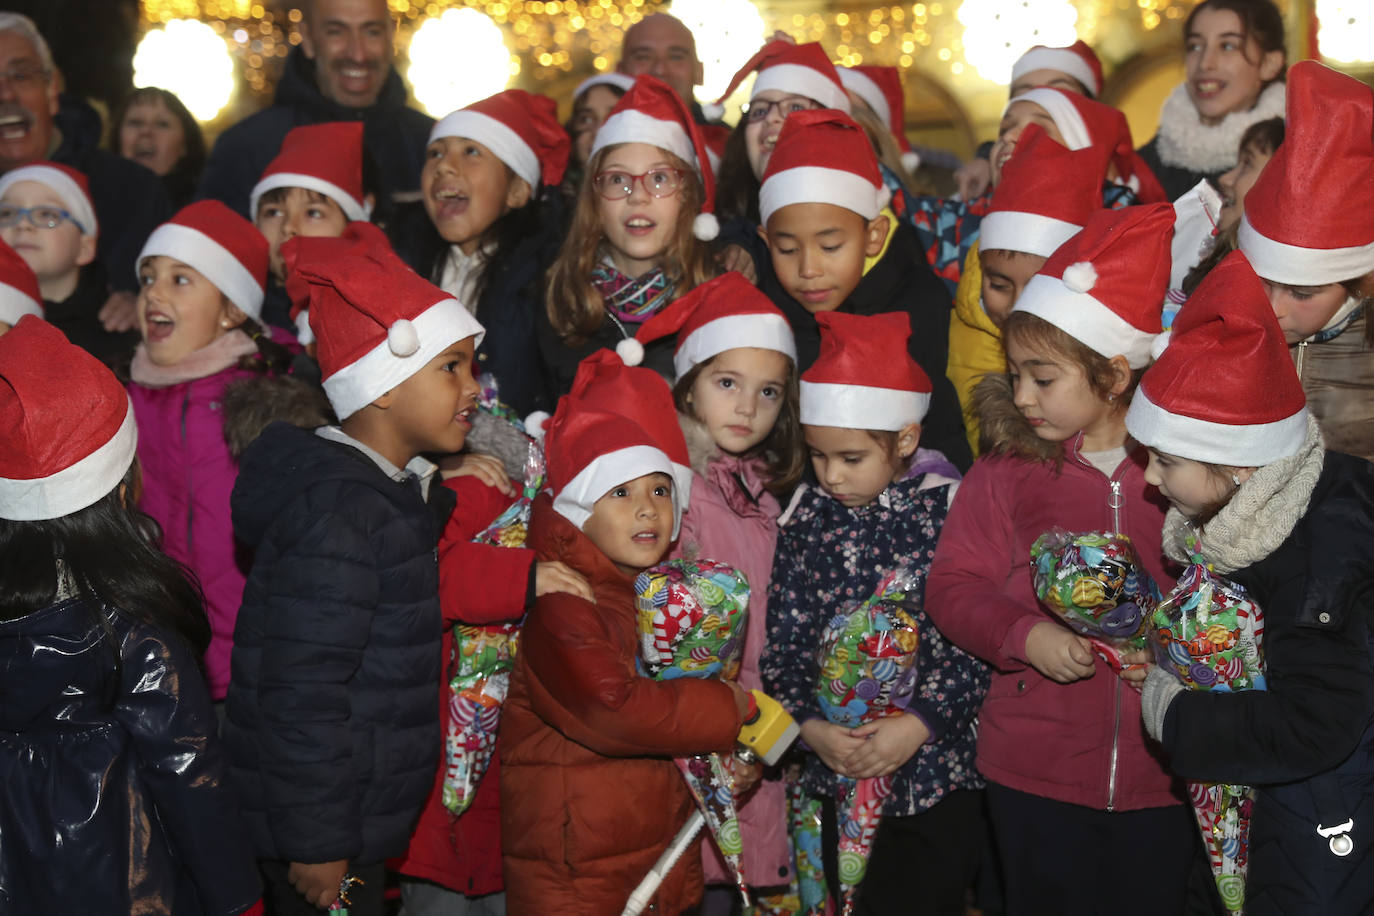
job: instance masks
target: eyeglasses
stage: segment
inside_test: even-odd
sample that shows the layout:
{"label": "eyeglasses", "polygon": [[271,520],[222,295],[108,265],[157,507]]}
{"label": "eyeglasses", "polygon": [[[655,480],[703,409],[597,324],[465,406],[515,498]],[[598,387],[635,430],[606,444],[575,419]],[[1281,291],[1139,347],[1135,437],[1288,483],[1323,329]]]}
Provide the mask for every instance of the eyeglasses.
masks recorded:
{"label": "eyeglasses", "polygon": [[792,96],[774,101],[758,100],[746,104],[743,108],[744,115],[749,122],[760,122],[766,120],[776,107],[783,117],[800,111],[816,109],[820,107],[817,103],[808,98],[800,96]]}
{"label": "eyeglasses", "polygon": [[85,234],[83,225],[67,211],[58,207],[44,206],[24,208],[0,204],[0,227],[8,228],[17,225],[24,218],[33,228],[51,230],[56,228],[64,221],[69,221]]}
{"label": "eyeglasses", "polygon": [[627,198],[633,193],[635,182],[640,182],[646,191],[655,198],[664,198],[672,196],[680,188],[684,174],[682,170],[667,167],[654,169],[637,175],[622,171],[604,171],[597,174],[593,180],[594,187],[601,196],[608,200],[618,200]]}
{"label": "eyeglasses", "polygon": [[17,88],[24,88],[46,77],[47,73],[42,67],[30,65],[19,65],[6,70],[0,70],[0,82],[5,82]]}

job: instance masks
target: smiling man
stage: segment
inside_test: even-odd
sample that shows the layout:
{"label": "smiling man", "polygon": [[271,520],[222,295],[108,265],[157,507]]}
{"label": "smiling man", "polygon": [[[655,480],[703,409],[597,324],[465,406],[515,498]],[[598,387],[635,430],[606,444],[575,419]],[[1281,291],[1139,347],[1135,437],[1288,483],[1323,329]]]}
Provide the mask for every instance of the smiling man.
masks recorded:
{"label": "smiling man", "polygon": [[301,42],[288,56],[271,107],[248,117],[225,132],[213,149],[197,196],[217,198],[251,219],[248,207],[250,191],[279,149],[284,135],[294,126],[331,121],[363,120],[365,145],[377,167],[378,198],[419,187],[420,168],[433,119],[407,106],[407,90],[393,67],[394,24],[385,0],[308,0],[300,28]]}

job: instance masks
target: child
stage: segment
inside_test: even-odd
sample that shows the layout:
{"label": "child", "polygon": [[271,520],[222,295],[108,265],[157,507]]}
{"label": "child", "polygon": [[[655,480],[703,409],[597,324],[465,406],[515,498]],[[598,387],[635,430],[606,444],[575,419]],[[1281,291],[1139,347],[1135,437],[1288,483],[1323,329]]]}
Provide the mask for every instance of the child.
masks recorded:
{"label": "child", "polygon": [[[553,913],[618,913],[695,806],[671,757],[732,750],[747,705],[746,694],[734,683],[689,678],[657,682],[638,673],[639,644],[633,584],[636,574],[664,560],[677,533],[682,509],[669,457],[659,445],[663,438],[628,417],[597,408],[592,400],[573,394],[563,398],[546,434],[550,492],[535,499],[529,541],[542,560],[560,560],[587,578],[596,600],[565,594],[541,596],[525,623],[501,725],[501,811],[508,912],[514,916]],[[668,874],[650,906],[657,912],[676,915],[701,900],[700,853],[693,848]],[[645,399],[659,411],[657,423],[674,423],[668,386],[653,379],[656,388]]]}
{"label": "child", "polygon": [[142,338],[131,363],[129,391],[140,432],[139,457],[144,477],[139,507],[157,521],[163,530],[163,550],[195,572],[203,588],[213,636],[204,664],[213,700],[222,701],[228,688],[234,623],[242,597],[246,567],[234,538],[230,515],[230,495],[238,470],[225,441],[224,393],[231,383],[268,372],[284,373],[290,362],[289,350],[265,336],[258,323],[267,271],[267,244],[251,224],[216,201],[202,201],[186,207],[149,237],[139,257],[138,327]]}
{"label": "child", "polygon": [[586,170],[596,133],[624,94],[633,86],[634,78],[618,72],[595,73],[579,84],[573,95],[571,116],[565,126],[570,142],[569,164],[562,183],[562,191],[570,204],[574,204],[586,175]]}
{"label": "child", "polygon": [[[548,275],[546,321],[541,323],[540,350],[557,395],[567,392],[579,362],[592,352],[631,338],[646,319],[715,274],[705,240],[713,239],[718,228],[712,209],[714,182],[703,138],[685,103],[667,84],[651,76],[641,76],[621,99],[597,133],[567,239]],[[645,364],[671,379],[671,349],[666,341],[648,352]]]}
{"label": "child", "polygon": [[1241,583],[1264,612],[1263,642],[1268,689],[1235,693],[1186,692],[1172,675],[1152,667],[1145,681],[1141,705],[1146,730],[1163,744],[1173,770],[1191,779],[1255,786],[1245,913],[1367,913],[1374,909],[1374,795],[1369,791],[1374,747],[1374,660],[1369,639],[1374,561],[1374,468],[1364,460],[1328,451],[1310,413],[1261,283],[1240,253],[1232,253],[1209,275],[1181,311],[1168,348],[1145,374],[1125,421],[1130,434],[1150,449],[1146,477],[1172,503],[1163,530],[1163,547],[1174,560],[1189,561],[1188,535],[1198,536],[1202,559],[1217,573]]}
{"label": "child", "polygon": [[796,336],[799,369],[805,370],[815,361],[819,349],[818,314],[837,310],[865,316],[899,309],[909,314],[914,331],[909,352],[934,383],[930,423],[924,428],[928,444],[962,468],[971,460],[960,419],[957,399],[946,374],[949,298],[916,249],[914,236],[886,208],[891,194],[881,181],[874,152],[861,129],[848,117],[836,111],[802,111],[788,117],[768,164],[760,194],[761,236],[768,246],[771,258],[760,267],[759,288],[785,313]]}
{"label": "child", "polygon": [[147,538],[149,520],[134,509],[136,428],[128,398],[111,372],[39,319],[27,316],[0,340],[0,420],[7,431],[0,452],[0,716],[0,837],[0,911],[17,916],[82,912],[239,914],[257,906],[258,885],[232,793],[225,784],[215,720],[195,658],[210,636],[197,588],[180,565],[157,550]]}
{"label": "child", "polygon": [[819,314],[822,355],[801,377],[801,423],[819,487],[799,489],[783,522],[771,580],[768,637],[760,667],[767,693],[779,699],[802,725],[802,740],[815,753],[807,755],[802,786],[811,797],[834,800],[838,775],[859,778],[893,775],[893,783],[858,900],[858,914],[961,912],[977,860],[981,779],[973,769],[974,717],[987,683],[984,666],[948,642],[920,612],[919,684],[907,712],[850,730],[826,721],[815,698],[816,652],[822,629],[841,605],[867,597],[885,574],[905,564],[924,580],[956,483],[931,473],[904,479],[918,444],[931,389],[930,380],[905,351],[910,318],[902,313],[862,316],[833,312]]}
{"label": "child", "polygon": [[43,316],[42,300],[37,278],[32,269],[8,244],[0,240],[0,335],[6,333],[25,315]]}
{"label": "child", "polygon": [[[1146,747],[1135,720],[1138,695],[1095,658],[1087,642],[1039,608],[1028,574],[1030,544],[1051,526],[1129,534],[1149,575],[1166,591],[1174,581],[1160,554],[1161,499],[1143,480],[1144,452],[1128,443],[1123,421],[1126,403],[1160,329],[1160,306],[1169,278],[1173,207],[1164,204],[1095,213],[1080,232],[1057,251],[1025,288],[1003,330],[1018,417],[983,417],[985,426],[999,425],[1001,434],[965,478],[941,538],[926,590],[926,609],[943,634],[996,668],[979,716],[978,768],[988,781],[988,807],[1005,877],[1008,914],[1034,913],[1049,899],[1064,913],[1095,913],[1109,895],[1115,907],[1131,913],[1182,913],[1186,875],[1196,849],[1191,818],[1168,773]],[[1149,857],[1151,877],[1123,894],[1116,863]]]}
{"label": "child", "polygon": [[[749,614],[739,681],[746,690],[762,687],[757,667],[767,636],[767,595],[777,537],[778,495],[790,492],[800,477],[802,460],[793,334],[781,312],[740,274],[731,271],[698,287],[642,324],[636,339],[642,343],[676,334],[674,401],[696,475],[674,556],[718,559],[743,572],[750,586]],[[758,887],[786,886],[791,877],[790,851],[785,831],[785,787],[779,778],[767,779],[739,806],[744,875]],[[706,844],[704,864],[708,886],[732,882],[714,846]]]}
{"label": "child", "polygon": [[453,504],[449,490],[431,487],[435,468],[420,453],[451,453],[462,449],[479,390],[470,370],[483,329],[460,304],[418,277],[395,256],[378,228],[353,222],[340,239],[292,239],[283,249],[292,301],[308,303],[327,395],[341,425],[309,431],[278,424],[269,427],[245,453],[233,500],[235,533],[255,554],[237,625],[225,736],[234,780],[275,913],[312,913],[335,902],[346,872],[365,882],[351,891],[351,913],[381,914],[384,858],[401,855],[433,782],[439,751],[436,696],[441,621],[435,547]]}
{"label": "child", "polygon": [[38,277],[47,320],[62,330],[68,339],[110,366],[124,365],[138,340],[136,332],[108,333],[97,315],[109,297],[104,268],[96,259],[97,222],[86,176],[73,168],[53,162],[34,162],[0,175],[0,238],[21,255]]}

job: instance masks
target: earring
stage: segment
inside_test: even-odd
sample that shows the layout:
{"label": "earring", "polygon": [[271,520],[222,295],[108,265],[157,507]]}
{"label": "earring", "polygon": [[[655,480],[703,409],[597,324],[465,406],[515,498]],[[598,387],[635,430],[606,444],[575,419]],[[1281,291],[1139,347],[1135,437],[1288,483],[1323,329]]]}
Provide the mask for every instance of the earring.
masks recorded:
{"label": "earring", "polygon": [[223,328],[227,329],[230,327],[230,323],[228,319],[221,319],[220,323]]}
{"label": "earring", "polygon": [[1231,479],[1234,486],[1238,488],[1241,484],[1241,481],[1236,473],[1231,473]]}
{"label": "earring", "polygon": [[1114,402],[1116,395],[1114,394],[1110,394],[1110,392],[1107,396],[1107,400],[1110,402]]}

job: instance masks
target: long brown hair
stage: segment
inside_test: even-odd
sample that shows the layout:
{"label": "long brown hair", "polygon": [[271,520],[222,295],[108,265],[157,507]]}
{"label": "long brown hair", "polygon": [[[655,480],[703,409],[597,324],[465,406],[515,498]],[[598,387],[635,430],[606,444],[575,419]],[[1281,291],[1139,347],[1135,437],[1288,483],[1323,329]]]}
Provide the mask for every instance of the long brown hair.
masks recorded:
{"label": "long brown hair", "polygon": [[[611,144],[591,157],[578,194],[570,228],[557,258],[549,269],[546,290],[546,308],[549,319],[556,332],[570,344],[579,345],[597,331],[605,319],[605,304],[590,280],[604,240],[598,209],[598,195],[593,182],[607,156],[620,146]],[[678,192],[681,206],[672,239],[664,253],[661,265],[666,275],[677,283],[677,295],[681,295],[716,275],[718,271],[706,245],[693,235],[693,223],[702,206],[704,195],[701,182],[692,166],[667,150],[662,150],[671,165],[688,175]]]}

